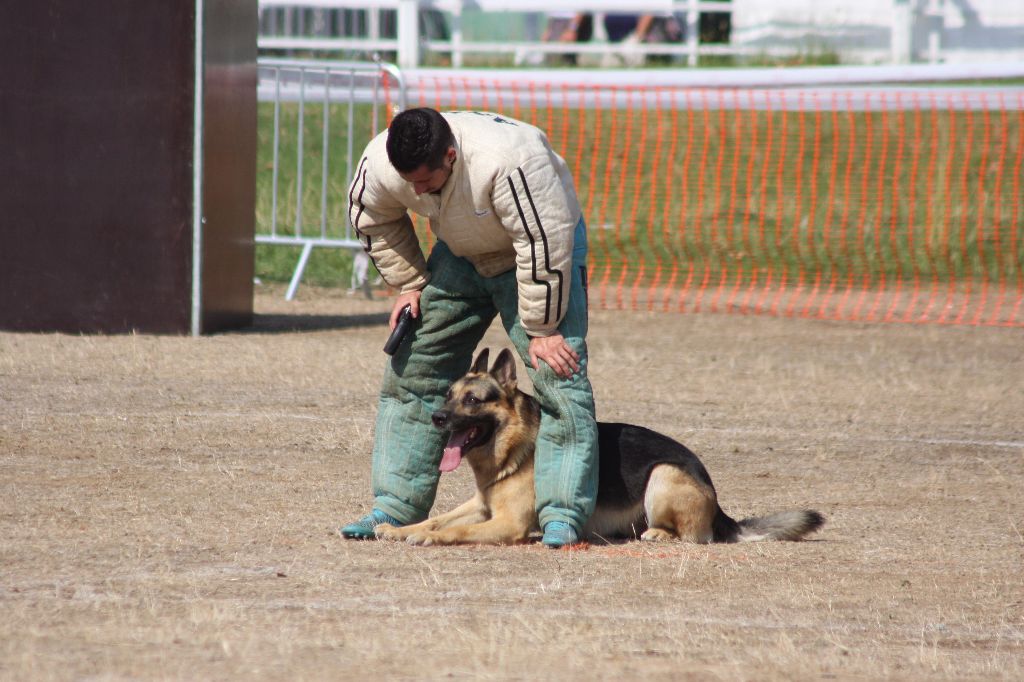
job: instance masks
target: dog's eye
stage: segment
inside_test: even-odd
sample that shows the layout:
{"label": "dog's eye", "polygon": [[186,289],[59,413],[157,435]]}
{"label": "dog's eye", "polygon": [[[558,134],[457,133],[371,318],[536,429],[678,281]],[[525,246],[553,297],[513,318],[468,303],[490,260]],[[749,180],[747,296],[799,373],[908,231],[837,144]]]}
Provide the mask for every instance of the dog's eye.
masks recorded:
{"label": "dog's eye", "polygon": [[475,396],[471,394],[467,394],[463,400],[463,404],[468,405],[476,405],[480,403],[480,400]]}

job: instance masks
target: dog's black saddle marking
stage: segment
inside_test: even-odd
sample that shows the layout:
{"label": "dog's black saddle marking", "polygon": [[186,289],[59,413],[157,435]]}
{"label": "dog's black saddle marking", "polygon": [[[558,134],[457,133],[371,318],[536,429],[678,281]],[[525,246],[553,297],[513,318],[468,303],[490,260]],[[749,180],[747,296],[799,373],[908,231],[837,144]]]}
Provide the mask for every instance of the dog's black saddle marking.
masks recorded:
{"label": "dog's black saddle marking", "polygon": [[627,424],[598,422],[598,434],[600,457],[598,499],[603,507],[613,500],[631,505],[643,499],[647,483],[653,469],[660,464],[668,464],[680,468],[696,480],[704,483],[713,489],[712,481],[707,471],[696,455],[682,444],[664,435],[643,427]]}

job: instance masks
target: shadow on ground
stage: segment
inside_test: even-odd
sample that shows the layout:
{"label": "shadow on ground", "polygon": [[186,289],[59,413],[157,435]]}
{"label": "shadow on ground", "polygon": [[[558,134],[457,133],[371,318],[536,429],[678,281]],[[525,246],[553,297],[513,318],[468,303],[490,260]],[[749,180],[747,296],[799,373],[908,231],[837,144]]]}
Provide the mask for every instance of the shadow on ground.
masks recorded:
{"label": "shadow on ground", "polygon": [[371,314],[339,315],[311,314],[255,314],[252,326],[237,331],[236,333],[251,334],[293,332],[309,332],[351,329],[363,327],[377,327],[386,328],[390,316],[386,313],[375,313]]}

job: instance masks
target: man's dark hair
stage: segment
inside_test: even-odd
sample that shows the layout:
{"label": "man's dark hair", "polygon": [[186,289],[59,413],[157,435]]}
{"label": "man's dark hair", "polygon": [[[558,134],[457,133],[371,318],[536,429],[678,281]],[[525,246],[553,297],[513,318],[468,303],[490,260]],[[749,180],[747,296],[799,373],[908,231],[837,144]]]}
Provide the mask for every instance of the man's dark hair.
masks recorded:
{"label": "man's dark hair", "polygon": [[400,112],[389,125],[386,148],[389,159],[395,169],[403,173],[409,173],[425,165],[431,170],[435,170],[443,165],[445,155],[449,147],[454,145],[454,138],[450,126],[437,110],[429,108],[416,108]]}

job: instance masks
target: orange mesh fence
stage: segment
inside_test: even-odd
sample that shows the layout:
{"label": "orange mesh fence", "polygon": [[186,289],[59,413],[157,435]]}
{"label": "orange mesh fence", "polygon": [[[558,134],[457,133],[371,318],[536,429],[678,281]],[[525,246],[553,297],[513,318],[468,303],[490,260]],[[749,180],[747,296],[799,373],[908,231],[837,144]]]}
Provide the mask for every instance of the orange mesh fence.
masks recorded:
{"label": "orange mesh fence", "polygon": [[[873,88],[773,90],[651,88],[498,83],[450,77],[419,80],[408,105],[497,111],[539,125],[572,168],[589,231],[591,299],[606,308],[691,312],[712,311],[842,320],[981,325],[1024,326],[1024,253],[1021,175],[1024,156],[1024,92],[1019,88]],[[420,222],[425,247],[433,240]]]}

